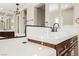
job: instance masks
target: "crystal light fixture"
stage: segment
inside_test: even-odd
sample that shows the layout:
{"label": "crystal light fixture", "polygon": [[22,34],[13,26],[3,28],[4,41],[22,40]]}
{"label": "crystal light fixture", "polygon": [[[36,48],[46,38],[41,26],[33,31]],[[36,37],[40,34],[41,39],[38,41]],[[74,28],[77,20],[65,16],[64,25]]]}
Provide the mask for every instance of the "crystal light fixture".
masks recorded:
{"label": "crystal light fixture", "polygon": [[19,9],[19,5],[20,4],[16,3],[17,9],[16,7],[16,11],[17,23],[17,33],[19,33],[19,16],[20,12]]}
{"label": "crystal light fixture", "polygon": [[19,4],[17,2],[16,4],[17,8],[16,11],[16,15],[20,14],[19,8]]}

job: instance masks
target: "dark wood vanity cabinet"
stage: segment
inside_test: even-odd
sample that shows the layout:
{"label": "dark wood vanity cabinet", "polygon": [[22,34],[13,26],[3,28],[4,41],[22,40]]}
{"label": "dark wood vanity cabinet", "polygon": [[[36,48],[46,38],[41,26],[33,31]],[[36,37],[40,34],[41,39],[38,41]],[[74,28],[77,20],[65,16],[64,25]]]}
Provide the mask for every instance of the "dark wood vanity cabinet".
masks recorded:
{"label": "dark wood vanity cabinet", "polygon": [[56,46],[56,52],[57,56],[78,56],[78,37],[76,36],[73,37],[65,41],[60,43],[57,45]]}
{"label": "dark wood vanity cabinet", "polygon": [[2,37],[11,38],[15,37],[15,33],[13,32],[8,32],[10,31],[6,32],[8,31],[4,32],[0,32],[0,36]]}
{"label": "dark wood vanity cabinet", "polygon": [[78,56],[78,36],[75,36],[62,42],[58,44],[57,45],[46,42],[41,41],[37,40],[29,39],[27,40],[34,43],[40,44],[44,46],[51,47],[49,48],[54,48],[56,51],[56,55],[59,56]]}

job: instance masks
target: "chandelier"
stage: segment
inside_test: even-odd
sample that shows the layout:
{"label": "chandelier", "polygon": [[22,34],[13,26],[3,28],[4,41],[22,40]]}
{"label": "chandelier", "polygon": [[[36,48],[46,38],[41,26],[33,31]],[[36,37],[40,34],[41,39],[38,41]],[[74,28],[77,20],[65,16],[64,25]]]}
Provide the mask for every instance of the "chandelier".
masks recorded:
{"label": "chandelier", "polygon": [[16,15],[19,15],[20,13],[19,9],[19,5],[20,4],[16,3],[17,8],[16,9]]}

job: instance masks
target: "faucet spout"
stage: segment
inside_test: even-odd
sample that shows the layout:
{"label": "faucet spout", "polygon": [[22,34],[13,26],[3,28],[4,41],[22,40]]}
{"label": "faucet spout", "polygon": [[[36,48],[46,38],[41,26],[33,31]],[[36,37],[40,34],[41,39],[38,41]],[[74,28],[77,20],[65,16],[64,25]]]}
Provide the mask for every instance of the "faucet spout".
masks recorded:
{"label": "faucet spout", "polygon": [[54,23],[53,25],[52,32],[57,32],[59,27],[59,24],[58,23]]}

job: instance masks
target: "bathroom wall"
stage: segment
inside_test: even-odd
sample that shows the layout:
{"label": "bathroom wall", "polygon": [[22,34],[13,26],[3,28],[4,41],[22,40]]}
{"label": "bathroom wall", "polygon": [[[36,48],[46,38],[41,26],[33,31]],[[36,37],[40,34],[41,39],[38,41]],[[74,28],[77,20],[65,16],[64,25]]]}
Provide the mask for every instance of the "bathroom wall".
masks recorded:
{"label": "bathroom wall", "polygon": [[50,12],[49,18],[50,18],[49,22],[50,20],[50,26],[54,26],[53,25],[55,22],[56,17],[58,20],[59,18],[59,11],[58,10]]}
{"label": "bathroom wall", "polygon": [[[21,10],[20,10],[21,11],[19,16],[19,22],[16,17],[15,17],[14,21],[15,20],[15,32],[16,32],[16,34],[23,34],[24,33],[24,29],[23,29],[24,26],[23,26],[23,21],[24,19],[23,19],[24,14],[23,14],[23,10],[25,10],[26,9],[27,10],[27,16],[26,15],[27,18],[26,21],[27,21],[27,25],[34,25],[34,6],[38,5],[34,3],[29,3],[24,5],[24,6],[20,8]],[[18,23],[19,23],[19,27],[18,27]],[[19,29],[18,29],[19,28]],[[19,31],[18,31],[19,30]]]}
{"label": "bathroom wall", "polygon": [[[35,17],[36,13],[35,7],[41,4],[39,3],[28,3],[30,4],[26,5],[20,9],[22,9],[22,10],[26,8],[27,10],[27,24],[30,25],[36,25],[37,24],[36,15]],[[45,11],[46,15],[45,13],[45,20],[47,17],[46,16],[47,12],[46,14],[47,11]],[[47,6],[47,4],[45,4],[46,10],[48,9]]]}
{"label": "bathroom wall", "polygon": [[[23,33],[23,24],[22,26],[23,20],[23,16],[22,11],[26,9],[27,10],[27,14],[26,18],[27,16],[26,22],[27,20],[27,25],[37,25],[37,22],[35,14],[36,15],[35,11],[36,13],[35,7],[41,3],[30,3],[28,4],[27,4],[20,8],[21,10],[20,9],[21,12],[19,16],[20,17],[19,20],[19,34],[22,33]],[[15,28],[17,28],[15,30],[17,34],[18,30],[17,24],[18,26],[17,20],[15,20],[16,24]],[[38,22],[39,22],[39,21],[38,20]]]}
{"label": "bathroom wall", "polygon": [[34,14],[35,10],[34,9],[35,6],[39,4],[36,3],[30,3],[28,7],[27,8],[27,24],[30,25],[34,25],[35,23],[34,24],[35,21],[34,16],[35,18]]}
{"label": "bathroom wall", "polygon": [[69,8],[67,9],[62,11],[63,21],[63,25],[73,25],[73,20],[74,12],[74,8]]}
{"label": "bathroom wall", "polygon": [[77,3],[75,3],[74,6],[74,18],[73,22],[74,20],[74,25],[79,26],[79,24],[75,22],[76,18],[78,18],[79,16],[79,4]]}
{"label": "bathroom wall", "polygon": [[[36,12],[35,7],[41,3],[30,3],[25,5],[24,7],[21,8],[21,10],[27,9],[27,25],[36,25],[37,24],[36,17],[35,17],[35,12]],[[45,4],[45,26],[52,26],[52,25],[54,21],[53,21],[53,16],[55,16],[55,15],[57,16],[56,14],[58,14],[56,10],[56,13],[55,12],[50,12],[49,7],[50,4],[52,4],[52,3],[49,4],[49,3],[47,3]],[[71,18],[67,17],[64,18],[64,25],[68,25],[69,24],[72,25],[73,21],[71,20],[69,21],[69,19],[71,19]],[[75,16],[78,15],[79,13],[78,13],[79,11],[77,9],[79,9],[79,7],[78,4],[75,4],[74,7],[76,11],[74,12]],[[24,32],[22,31],[22,26],[21,26],[21,23],[22,21],[20,21],[20,28],[21,30],[19,31]],[[67,15],[68,16],[68,15],[71,15],[72,16],[72,14],[67,14],[65,11],[63,14],[65,13],[65,16]],[[52,8],[57,6],[52,6]],[[70,10],[67,11],[70,12]],[[75,5],[77,5],[76,7]],[[22,17],[22,15],[20,17]],[[70,22],[72,23],[70,24]],[[72,11],[71,12],[72,12]],[[78,12],[77,12],[78,11]],[[77,13],[77,14],[76,14]],[[74,18],[74,17],[73,18]],[[21,19],[22,20],[22,19]],[[60,21],[61,22],[61,21]],[[71,21],[72,21],[72,22]]]}
{"label": "bathroom wall", "polygon": [[49,9],[49,4],[47,3],[48,4],[44,4],[46,5],[45,8],[45,26],[51,26],[50,23],[49,19],[50,21],[49,14],[50,16]]}

